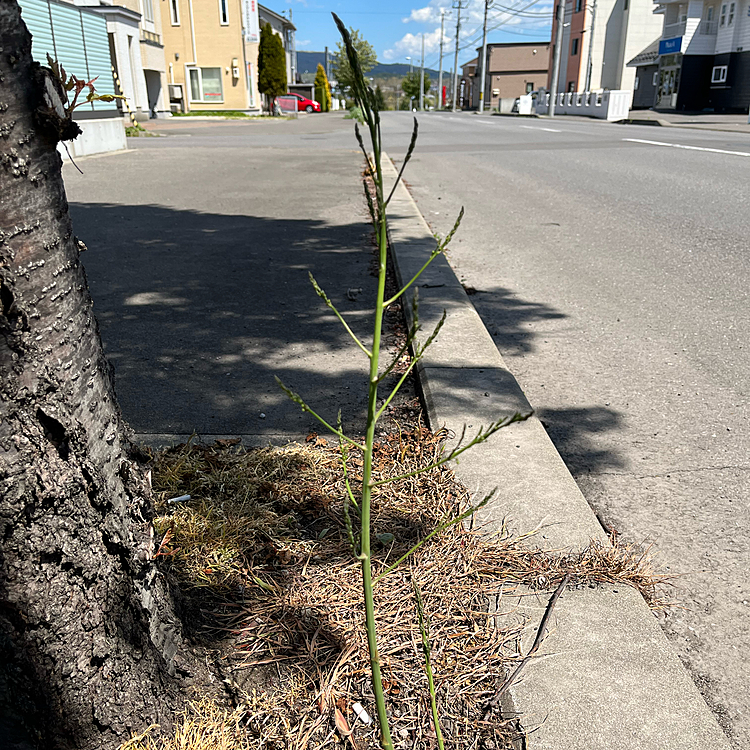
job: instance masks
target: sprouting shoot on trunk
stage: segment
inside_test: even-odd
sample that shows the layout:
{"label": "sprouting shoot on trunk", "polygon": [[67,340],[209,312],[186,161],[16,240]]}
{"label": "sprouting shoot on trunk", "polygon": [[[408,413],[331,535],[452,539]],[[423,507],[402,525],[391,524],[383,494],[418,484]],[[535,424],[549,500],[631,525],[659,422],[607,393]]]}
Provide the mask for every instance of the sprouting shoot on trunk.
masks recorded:
{"label": "sprouting shoot on trunk", "polygon": [[[381,334],[385,310],[411,288],[423,272],[446,248],[459,226],[463,213],[462,209],[450,233],[430,254],[417,274],[389,299],[385,298],[386,274],[388,255],[387,228],[387,207],[415,147],[418,130],[416,118],[407,154],[396,181],[387,198],[381,167],[382,149],[379,112],[373,90],[367,86],[350,34],[339,18],[332,14],[342,36],[353,73],[352,93],[369,133],[371,152],[366,147],[357,124],[354,132],[367,164],[364,191],[376,236],[378,252],[378,277],[372,340],[369,346],[355,334],[312,275],[310,279],[315,291],[336,316],[369,362],[369,373],[366,426],[364,440],[358,440],[344,434],[340,413],[335,427],[318,414],[296,393],[277,380],[280,386],[295,403],[318,420],[338,438],[347,491],[344,508],[346,526],[353,553],[361,565],[366,627],[373,689],[383,749],[389,750],[393,748],[386,708],[378,646],[373,587],[433,536],[452,525],[461,522],[489,501],[491,494],[456,517],[447,519],[394,563],[374,574],[372,561],[370,517],[373,492],[379,486],[401,480],[428,471],[455,459],[472,446],[482,443],[501,428],[527,418],[529,414],[516,413],[481,428],[473,438],[466,439],[465,430],[454,447],[433,464],[393,478],[374,481],[372,473],[375,429],[378,421],[439,332],[445,319],[445,312],[433,331],[421,346],[414,343],[419,330],[416,289],[412,298],[413,319],[404,346],[384,369],[380,369]],[[347,474],[346,461],[351,445],[363,450],[363,468],[361,490],[356,497]],[[379,387],[409,348],[413,351],[410,364],[378,408]],[[438,736],[437,712],[433,712]],[[352,517],[358,515],[357,529]],[[371,194],[370,183],[374,189],[374,200]]]}

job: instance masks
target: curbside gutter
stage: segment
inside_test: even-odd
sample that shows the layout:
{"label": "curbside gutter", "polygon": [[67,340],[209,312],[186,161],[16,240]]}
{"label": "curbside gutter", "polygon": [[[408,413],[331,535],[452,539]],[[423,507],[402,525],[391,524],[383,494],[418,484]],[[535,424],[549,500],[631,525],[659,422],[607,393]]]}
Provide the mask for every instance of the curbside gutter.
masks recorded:
{"label": "curbside gutter", "polygon": [[[514,714],[522,719],[527,750],[731,750],[728,741],[640,594],[628,586],[567,589],[555,608],[547,636],[539,652],[510,691]],[[430,265],[418,282],[420,331],[416,341],[422,344],[446,310],[445,325],[417,368],[431,427],[445,426],[454,433],[475,434],[481,426],[516,411],[531,410],[527,400],[445,257],[441,255]],[[609,545],[609,540],[537,417],[497,432],[489,441],[465,453],[454,468],[459,479],[481,497],[497,486],[499,490],[478,520],[498,529],[504,524],[514,533],[540,529],[529,541],[546,548],[576,551],[585,549],[594,540]],[[389,207],[388,234],[397,274],[402,284],[413,277],[437,243],[403,181],[397,187]],[[529,594],[500,604],[500,609],[528,622],[521,650],[527,653],[550,595]],[[394,184],[398,172],[386,154],[382,166],[386,183]],[[411,306],[404,304],[408,318]]]}

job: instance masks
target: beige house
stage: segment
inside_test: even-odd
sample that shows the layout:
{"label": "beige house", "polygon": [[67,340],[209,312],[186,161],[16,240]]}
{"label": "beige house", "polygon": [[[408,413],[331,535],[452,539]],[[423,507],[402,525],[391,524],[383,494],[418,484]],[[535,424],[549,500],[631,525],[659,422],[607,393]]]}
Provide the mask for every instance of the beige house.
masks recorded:
{"label": "beige house", "polygon": [[[487,44],[487,70],[485,82],[485,106],[491,109],[498,109],[501,99],[511,100],[547,85],[549,56],[551,46],[549,40],[540,42],[504,43]],[[481,55],[482,49],[478,48],[478,56],[471,96],[469,99],[471,108],[478,108],[481,85],[482,64]]]}
{"label": "beige house", "polygon": [[257,85],[258,8],[256,0],[158,0],[160,6],[171,111],[229,110],[256,111],[260,108]]}

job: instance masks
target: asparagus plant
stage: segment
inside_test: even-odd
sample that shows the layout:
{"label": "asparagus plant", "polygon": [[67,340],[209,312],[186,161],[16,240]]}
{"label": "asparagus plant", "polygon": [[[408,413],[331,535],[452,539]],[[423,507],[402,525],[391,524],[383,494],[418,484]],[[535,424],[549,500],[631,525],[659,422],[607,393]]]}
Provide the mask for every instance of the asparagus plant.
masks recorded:
{"label": "asparagus plant", "polygon": [[[445,312],[432,332],[422,344],[415,343],[419,327],[416,289],[412,297],[412,322],[407,333],[406,343],[389,364],[381,370],[380,354],[384,311],[409,291],[426,268],[445,250],[459,226],[463,215],[462,209],[451,231],[428,256],[420,270],[393,297],[385,298],[388,251],[387,228],[387,208],[416,144],[419,126],[416,117],[407,154],[396,181],[386,197],[381,161],[382,157],[380,117],[374,92],[366,83],[350,34],[336,14],[332,14],[344,42],[353,77],[352,93],[369,135],[371,151],[366,148],[359,126],[355,123],[355,135],[366,161],[367,169],[364,181],[364,192],[377,240],[378,254],[378,277],[371,346],[358,337],[310,273],[311,284],[323,303],[332,310],[356,345],[369,360],[367,414],[364,442],[344,434],[340,413],[335,427],[321,416],[296,393],[276,379],[286,394],[306,412],[313,416],[338,438],[347,494],[344,500],[344,517],[352,552],[361,565],[365,619],[373,690],[383,750],[393,750],[378,652],[377,625],[373,591],[376,584],[401,564],[434,535],[454,524],[460,523],[490,500],[492,493],[454,518],[447,519],[394,563],[373,575],[371,528],[371,508],[373,493],[379,486],[412,477],[454,460],[468,449],[483,442],[503,427],[528,418],[529,414],[516,413],[480,428],[474,437],[467,438],[465,428],[455,446],[432,464],[392,478],[375,480],[373,476],[373,450],[376,425],[388,406],[439,332],[445,319]],[[379,387],[410,347],[412,351],[410,363],[379,407]],[[347,472],[347,458],[352,445],[363,451],[361,489],[355,494]],[[434,690],[421,598],[417,593],[418,611],[423,634],[436,732],[441,738],[434,699]],[[351,511],[353,505],[359,520],[356,530]],[[374,200],[369,186],[374,187]]]}

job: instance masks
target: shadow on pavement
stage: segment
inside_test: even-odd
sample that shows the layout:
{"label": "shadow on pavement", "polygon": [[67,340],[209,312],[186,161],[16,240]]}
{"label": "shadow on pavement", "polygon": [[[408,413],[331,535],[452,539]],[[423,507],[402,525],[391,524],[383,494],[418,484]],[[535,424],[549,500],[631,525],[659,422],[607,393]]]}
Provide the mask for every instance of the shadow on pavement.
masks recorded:
{"label": "shadow on pavement", "polygon": [[357,218],[351,224],[331,225],[323,221],[269,219],[244,215],[224,215],[143,205],[71,204],[75,232],[90,248],[82,255],[107,356],[115,367],[117,392],[126,418],[137,433],[303,435],[318,423],[289,401],[273,381],[276,374],[333,421],[340,405],[350,430],[357,430],[365,415],[366,359],[316,295],[307,278],[310,269],[358,334],[367,337],[371,323],[370,305],[376,282],[370,274],[371,253],[370,226]]}
{"label": "shadow on pavement", "polygon": [[514,355],[533,351],[533,339],[537,335],[536,331],[528,327],[530,323],[535,323],[540,321],[567,318],[565,314],[544,303],[525,301],[507,289],[500,287],[483,290],[476,290],[469,287],[467,291],[476,309],[493,338],[498,348],[503,354]]}
{"label": "shadow on pavement", "polygon": [[624,460],[617,452],[601,447],[603,442],[610,443],[608,439],[602,442],[601,438],[605,433],[620,430],[623,426],[623,418],[621,413],[610,408],[596,406],[585,408],[575,408],[539,409],[537,413],[552,441],[574,477],[608,469],[624,469],[626,465]]}

